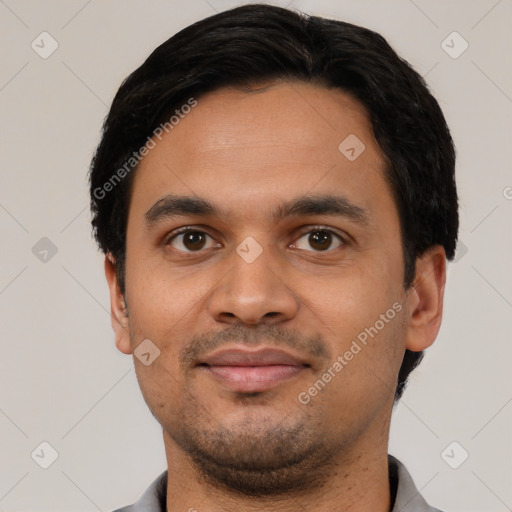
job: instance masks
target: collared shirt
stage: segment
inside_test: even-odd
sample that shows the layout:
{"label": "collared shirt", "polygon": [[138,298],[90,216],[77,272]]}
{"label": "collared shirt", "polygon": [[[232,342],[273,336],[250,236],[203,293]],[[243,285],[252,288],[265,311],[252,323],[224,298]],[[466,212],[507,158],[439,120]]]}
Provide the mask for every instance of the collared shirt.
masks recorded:
{"label": "collared shirt", "polygon": [[[388,456],[389,467],[390,483],[391,489],[396,488],[396,494],[393,507],[391,512],[441,512],[441,511],[428,505],[417,489],[409,473],[403,464],[391,455]],[[113,512],[166,512],[166,499],[168,474],[166,470],[150,485],[141,497],[135,504],[119,509]]]}

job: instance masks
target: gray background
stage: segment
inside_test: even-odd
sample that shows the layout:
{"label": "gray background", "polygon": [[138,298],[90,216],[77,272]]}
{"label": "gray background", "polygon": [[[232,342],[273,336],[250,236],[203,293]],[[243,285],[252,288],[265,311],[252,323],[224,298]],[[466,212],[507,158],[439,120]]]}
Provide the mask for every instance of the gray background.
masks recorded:
{"label": "gray background", "polygon": [[[0,71],[0,102],[2,115],[0,212],[2,263],[0,267],[1,349],[0,417],[1,451],[0,511],[107,511],[136,500],[143,490],[166,466],[160,428],[145,406],[135,378],[132,359],[116,351],[110,326],[107,288],[103,275],[102,259],[90,237],[86,174],[104,116],[121,81],[159,44],[189,23],[243,2],[216,0],[164,1],[79,0],[71,1],[0,0],[2,64]],[[461,202],[461,247],[449,270],[444,323],[440,333],[394,413],[389,450],[406,464],[426,500],[447,511],[512,511],[511,460],[512,389],[510,385],[511,251],[512,176],[511,172],[512,77],[510,63],[512,4],[510,0],[450,1],[295,1],[290,5],[310,13],[342,19],[377,30],[424,76],[441,104],[458,148],[457,178]],[[38,36],[47,30],[60,46],[45,60],[30,46],[33,41],[49,50],[51,41]],[[48,470],[40,467],[52,454],[39,444],[46,440],[59,454]],[[470,46],[456,59],[444,50],[458,53],[464,46],[458,35],[441,44],[455,30]],[[455,470],[448,464],[459,465],[466,450],[470,457]]]}

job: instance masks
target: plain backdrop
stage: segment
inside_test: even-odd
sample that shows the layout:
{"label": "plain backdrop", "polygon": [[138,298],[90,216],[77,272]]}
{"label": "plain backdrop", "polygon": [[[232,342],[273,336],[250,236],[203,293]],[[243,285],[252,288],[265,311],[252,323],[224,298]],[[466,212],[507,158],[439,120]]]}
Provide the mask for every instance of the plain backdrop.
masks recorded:
{"label": "plain backdrop", "polygon": [[[242,3],[224,0],[106,0],[72,1],[0,0],[1,39],[0,102],[2,115],[0,213],[2,260],[0,267],[0,327],[1,331],[0,388],[0,511],[108,511],[135,501],[149,483],[166,468],[161,430],[144,403],[135,378],[132,358],[116,351],[109,319],[109,302],[102,261],[91,237],[86,173],[107,110],[122,80],[167,38],[194,21]],[[393,416],[389,451],[404,462],[422,493],[432,505],[450,512],[495,512],[512,510],[512,461],[511,312],[512,179],[511,172],[512,76],[510,62],[512,7],[511,0],[445,1],[408,0],[376,1],[295,0],[289,7],[358,24],[379,31],[427,80],[445,114],[457,147],[457,178],[460,197],[461,239],[456,262],[449,265],[443,326],[437,340],[418,369]],[[51,458],[54,449],[59,458],[45,470],[40,465]],[[59,47],[45,59],[40,53],[51,50],[54,39]]]}

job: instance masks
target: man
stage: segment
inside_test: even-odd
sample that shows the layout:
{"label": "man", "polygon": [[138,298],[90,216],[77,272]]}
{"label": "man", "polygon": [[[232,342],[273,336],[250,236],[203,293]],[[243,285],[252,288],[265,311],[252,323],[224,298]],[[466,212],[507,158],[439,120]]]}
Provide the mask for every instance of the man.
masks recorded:
{"label": "man", "polygon": [[91,165],[91,201],[95,236],[104,253],[116,346],[122,353],[133,354],[138,381],[149,408],[162,427],[168,468],[135,505],[121,509],[126,512],[189,511],[434,511],[421,497],[403,464],[387,454],[391,409],[402,393],[408,376],[437,336],[441,321],[447,260],[454,257],[458,226],[453,143],[440,108],[419,75],[374,32],[342,22],[310,17],[277,7],[249,4],[195,23],[166,41],[121,85],[106,121],[101,142]]}

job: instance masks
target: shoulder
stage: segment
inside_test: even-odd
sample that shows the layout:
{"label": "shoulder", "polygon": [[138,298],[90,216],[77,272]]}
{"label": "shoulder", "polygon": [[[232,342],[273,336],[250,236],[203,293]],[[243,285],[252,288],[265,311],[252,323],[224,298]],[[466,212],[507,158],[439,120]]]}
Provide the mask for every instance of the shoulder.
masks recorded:
{"label": "shoulder", "polygon": [[433,507],[428,504],[417,489],[411,476],[405,466],[397,459],[389,454],[388,459],[390,474],[395,473],[397,480],[397,489],[395,501],[393,508],[391,512],[443,512],[438,509]]}
{"label": "shoulder", "polygon": [[165,512],[165,508],[167,488],[167,471],[164,471],[153,481],[136,503],[117,509],[112,512]]}

